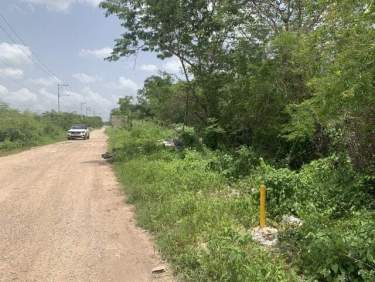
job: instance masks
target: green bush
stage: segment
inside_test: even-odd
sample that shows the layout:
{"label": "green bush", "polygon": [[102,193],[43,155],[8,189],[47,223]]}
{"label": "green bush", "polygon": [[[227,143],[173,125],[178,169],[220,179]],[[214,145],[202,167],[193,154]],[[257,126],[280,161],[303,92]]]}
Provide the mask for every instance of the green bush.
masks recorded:
{"label": "green bush", "polygon": [[[313,161],[296,172],[286,168],[276,168],[266,163],[249,147],[243,147],[231,152],[213,151],[203,148],[199,150],[186,149],[181,151],[169,150],[157,144],[161,139],[174,137],[175,132],[148,122],[137,122],[131,130],[109,130],[111,148],[120,156],[115,164],[117,173],[127,192],[129,201],[137,206],[137,219],[142,226],[154,233],[163,256],[172,264],[182,280],[193,281],[297,281],[296,270],[308,281],[372,281],[374,276],[374,220],[371,211],[374,207],[372,177],[355,172],[346,156],[333,156]],[[263,249],[250,239],[248,230],[258,225],[258,188],[261,181],[267,185],[267,199],[268,223],[280,229],[280,250],[276,253]],[[283,215],[296,215],[304,221],[301,228],[286,228],[280,222]]]}
{"label": "green bush", "polygon": [[194,128],[193,127],[183,126],[179,124],[177,124],[175,129],[176,129],[178,136],[179,141],[181,141],[183,146],[187,148],[199,148],[201,147],[201,143],[199,140],[199,138]]}
{"label": "green bush", "polygon": [[334,222],[321,216],[311,216],[307,218],[302,228],[289,230],[285,231],[281,236],[282,248],[289,250],[295,265],[299,267],[304,274],[319,281],[375,281],[375,221],[373,215],[365,211],[361,211],[350,217],[340,220]]}
{"label": "green bush", "polygon": [[[303,227],[294,229],[287,229],[282,232],[281,239],[283,253],[288,254],[292,263],[299,268],[300,272],[313,280],[324,281],[373,281],[375,273],[375,263],[373,254],[375,253],[375,221],[373,217],[374,198],[369,187],[368,177],[355,172],[347,158],[333,155],[330,157],[314,161],[304,166],[297,172],[285,168],[277,169],[262,162],[260,167],[252,172],[252,176],[241,183],[251,188],[263,180],[267,187],[267,206],[268,212],[273,222],[280,222],[282,215],[296,215],[304,220]],[[252,194],[258,196],[257,189]]]}
{"label": "green bush", "polygon": [[173,135],[172,131],[161,128],[150,123],[141,122],[135,124],[132,130],[109,130],[111,149],[121,156],[115,164],[117,173],[126,190],[129,202],[136,205],[138,222],[144,227],[154,233],[159,247],[162,253],[174,267],[181,279],[189,281],[264,281],[264,276],[270,281],[293,281],[298,280],[292,270],[287,268],[280,256],[271,254],[256,245],[250,238],[247,229],[256,224],[257,210],[251,197],[244,197],[228,185],[228,180],[223,174],[210,168],[212,153],[185,149],[181,152],[171,151],[157,145],[152,151],[146,150],[160,138]]}
{"label": "green bush", "polygon": [[219,125],[215,119],[209,119],[208,123],[210,124],[208,126],[204,128],[203,133],[203,143],[208,147],[211,149],[215,150],[219,148],[219,146],[223,144],[227,138],[226,137],[226,133],[224,129]]}
{"label": "green bush", "polygon": [[174,132],[171,130],[166,130],[161,127],[154,124],[150,122],[144,121],[135,121],[132,130],[128,130],[118,129],[109,128],[107,131],[112,137],[109,142],[111,142],[109,146],[111,151],[115,152],[115,160],[129,160],[135,157],[145,155],[149,155],[157,152],[161,150],[162,146],[161,142],[166,139],[169,139],[174,136]]}
{"label": "green bush", "polygon": [[251,147],[243,146],[232,152],[228,151],[228,152],[217,150],[211,153],[212,156],[209,165],[211,169],[219,172],[224,175],[228,178],[232,179],[236,179],[241,178],[249,174],[259,163],[259,159],[257,155]]}
{"label": "green bush", "polygon": [[293,214],[302,217],[313,213],[326,215],[333,219],[343,217],[365,207],[369,208],[373,207],[374,202],[368,199],[374,199],[369,186],[372,182],[366,183],[365,179],[369,177],[358,174],[354,171],[350,163],[345,157],[333,155],[327,158],[316,160],[302,167],[301,171],[293,171],[287,168],[275,168],[261,160],[260,166],[251,171],[251,175],[242,181],[244,186],[253,187],[258,187],[260,182],[264,182],[267,188],[268,211],[271,217],[279,218],[283,215],[288,214]]}

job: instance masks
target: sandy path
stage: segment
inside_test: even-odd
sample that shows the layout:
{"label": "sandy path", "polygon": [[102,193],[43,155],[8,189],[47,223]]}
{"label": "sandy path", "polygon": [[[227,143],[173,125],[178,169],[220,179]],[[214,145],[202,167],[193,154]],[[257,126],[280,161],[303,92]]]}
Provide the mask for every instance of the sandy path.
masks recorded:
{"label": "sandy path", "polygon": [[106,136],[102,130],[92,132],[90,141],[68,141],[37,148],[17,154],[0,158],[0,281],[152,281],[151,269],[160,263],[159,257],[155,254],[152,242],[147,234],[134,225],[132,208],[124,203],[124,198],[110,166],[101,160],[100,156],[106,149]]}

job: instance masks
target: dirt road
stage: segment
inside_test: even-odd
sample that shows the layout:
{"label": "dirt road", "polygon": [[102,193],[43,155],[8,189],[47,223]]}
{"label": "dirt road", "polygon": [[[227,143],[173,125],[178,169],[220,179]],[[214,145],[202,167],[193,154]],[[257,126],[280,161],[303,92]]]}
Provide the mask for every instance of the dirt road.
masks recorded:
{"label": "dirt road", "polygon": [[0,281],[152,281],[151,271],[160,261],[147,234],[134,225],[132,207],[124,203],[124,198],[110,166],[101,160],[100,156],[106,149],[106,136],[102,130],[92,132],[90,141],[68,141],[36,148],[21,153],[0,158]]}

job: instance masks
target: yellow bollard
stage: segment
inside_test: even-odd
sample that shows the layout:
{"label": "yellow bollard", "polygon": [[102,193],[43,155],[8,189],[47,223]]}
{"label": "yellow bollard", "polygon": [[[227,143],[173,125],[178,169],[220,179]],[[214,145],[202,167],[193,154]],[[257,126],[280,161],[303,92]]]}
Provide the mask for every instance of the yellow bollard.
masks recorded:
{"label": "yellow bollard", "polygon": [[260,187],[260,201],[259,218],[260,228],[262,228],[266,227],[266,186],[263,184],[261,184]]}

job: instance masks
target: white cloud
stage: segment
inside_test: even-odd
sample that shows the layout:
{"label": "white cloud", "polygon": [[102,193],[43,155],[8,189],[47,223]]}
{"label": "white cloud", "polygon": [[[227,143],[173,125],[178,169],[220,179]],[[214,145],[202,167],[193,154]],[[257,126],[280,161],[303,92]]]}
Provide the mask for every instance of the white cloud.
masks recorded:
{"label": "white cloud", "polygon": [[58,80],[54,77],[41,77],[43,78],[30,79],[30,82],[34,84],[39,86],[48,87],[56,84],[60,82],[59,80]]}
{"label": "white cloud", "polygon": [[104,0],[80,0],[82,1],[78,1],[80,2],[89,4],[95,7],[99,6],[99,4]]}
{"label": "white cloud", "polygon": [[99,77],[93,76],[83,73],[77,73],[72,75],[73,77],[74,78],[83,83],[90,84],[88,83],[93,83],[99,81],[100,79]]}
{"label": "white cloud", "polygon": [[30,109],[30,105],[34,104],[37,100],[37,95],[31,91],[27,88],[22,88],[16,91],[10,91],[8,90],[4,87],[0,87],[0,97],[2,101],[11,106],[23,110]]}
{"label": "white cloud", "polygon": [[7,64],[12,65],[21,65],[30,64],[31,62],[31,58],[30,60],[32,54],[30,48],[26,46],[17,44],[11,44],[4,42],[0,44],[0,60],[5,61]]}
{"label": "white cloud", "polygon": [[111,55],[112,51],[112,48],[108,47],[103,47],[105,48],[97,49],[82,49],[79,54],[84,57],[91,57],[89,56],[95,57],[101,59],[103,59]]}
{"label": "white cloud", "polygon": [[18,90],[11,93],[10,98],[13,101],[19,103],[31,102],[35,102],[37,99],[37,95],[33,92],[31,91],[27,88],[22,88]]}
{"label": "white cloud", "polygon": [[91,115],[95,110],[95,114],[105,116],[115,107],[117,100],[113,101],[110,97],[94,91],[89,87],[87,86],[78,91],[79,92],[67,91],[67,94],[70,96],[63,100],[63,110],[70,109],[76,109],[77,112],[80,111],[80,107],[81,103],[85,102],[87,107],[91,109]]}
{"label": "white cloud", "polygon": [[49,111],[56,108],[57,101],[56,98],[56,94],[48,92],[47,90],[43,88],[38,91],[34,91],[27,88],[22,88],[18,90],[14,91],[9,90],[4,87],[0,86],[0,100],[8,105],[13,108],[16,108],[20,110],[28,110],[41,113],[42,112]]}
{"label": "white cloud", "polygon": [[[56,93],[45,88],[41,88],[34,91],[27,88],[22,88],[15,91],[8,90],[5,86],[0,85],[0,100],[13,108],[16,108],[20,110],[28,110],[40,113],[57,109],[57,97]],[[77,92],[66,90],[62,99],[60,100],[61,110],[67,112],[75,112],[79,113],[80,109],[80,104],[85,101],[92,110],[91,115],[95,110],[96,114],[100,113],[103,117],[107,117],[108,113],[116,106],[117,99],[114,101],[112,96],[107,96],[94,91],[89,87],[85,87],[78,91]]]}
{"label": "white cloud", "polygon": [[[57,97],[56,93],[53,93],[49,92],[46,88],[42,88],[37,92],[39,93],[38,97],[44,101],[44,103],[49,103],[49,104],[54,106],[56,105]],[[53,107],[48,107],[48,109],[51,109]]]}
{"label": "white cloud", "polygon": [[158,71],[158,67],[156,65],[150,64],[144,64],[140,66],[140,70],[150,72],[156,72]]}
{"label": "white cloud", "polygon": [[[87,86],[77,91],[72,91],[68,89],[64,89],[64,95],[60,101],[61,110],[65,112],[73,112],[80,113],[81,103],[85,102],[91,110],[89,114],[101,115],[103,118],[107,119],[111,110],[116,107],[119,98],[125,96],[124,89],[128,95],[136,92],[133,83],[129,80],[122,80],[122,88],[113,89],[109,95],[107,91],[101,92]],[[39,87],[33,86],[36,88],[22,88],[15,91],[8,88],[0,84],[0,101],[6,103],[11,107],[21,110],[28,110],[40,113],[53,110],[57,110],[57,93],[51,88]],[[119,87],[119,81],[115,83]]]}
{"label": "white cloud", "polygon": [[17,79],[18,79],[22,78],[24,74],[23,70],[14,68],[0,68],[0,76],[8,78]]}
{"label": "white cloud", "polygon": [[89,101],[91,107],[95,108],[99,108],[99,109],[103,107],[108,108],[108,107],[111,108],[112,106],[112,104],[110,100],[104,97],[98,93],[94,91],[89,87],[85,87],[82,89],[82,93],[87,101]]}
{"label": "white cloud", "polygon": [[110,99],[113,103],[113,107],[114,109],[117,105],[118,99],[121,97],[127,96],[131,96],[135,97],[139,88],[140,88],[137,84],[137,83],[130,79],[121,76],[118,80],[119,81],[107,83],[106,86],[107,87],[112,90],[111,91],[111,97]]}
{"label": "white cloud", "polygon": [[3,95],[7,94],[8,92],[8,90],[5,86],[1,85],[0,86],[0,96]]}
{"label": "white cloud", "polygon": [[84,4],[91,5],[89,6],[97,7],[102,0],[22,0],[25,2],[30,3],[36,5],[41,5],[51,10],[60,11],[65,11],[69,9],[71,5],[79,3]]}
{"label": "white cloud", "polygon": [[37,5],[42,5],[48,8],[48,9],[62,11],[67,10],[73,2],[76,2],[73,0],[24,0],[24,2],[26,2]]}
{"label": "white cloud", "polygon": [[162,67],[162,69],[169,73],[178,74],[182,72],[182,67],[180,62],[177,58],[173,57],[174,58],[169,59],[168,58]]}
{"label": "white cloud", "polygon": [[30,105],[30,108],[35,111],[40,113],[53,110],[53,109],[57,110],[57,97],[56,93],[52,93],[45,89],[46,88],[40,88],[37,94],[37,101]]}
{"label": "white cloud", "polygon": [[165,72],[179,76],[183,73],[182,66],[179,59],[177,57],[173,57],[171,58],[165,59],[162,64],[158,66],[153,64],[143,64],[138,68],[141,70],[146,72],[150,72],[155,73],[159,71],[161,71]]}
{"label": "white cloud", "polygon": [[131,90],[135,92],[136,92],[139,87],[138,86],[135,82],[129,79],[123,78],[125,77],[120,77],[118,81],[118,88],[120,89],[124,89]]}

